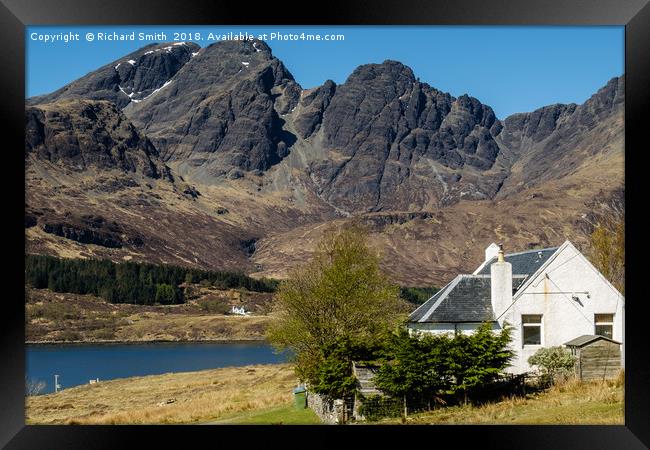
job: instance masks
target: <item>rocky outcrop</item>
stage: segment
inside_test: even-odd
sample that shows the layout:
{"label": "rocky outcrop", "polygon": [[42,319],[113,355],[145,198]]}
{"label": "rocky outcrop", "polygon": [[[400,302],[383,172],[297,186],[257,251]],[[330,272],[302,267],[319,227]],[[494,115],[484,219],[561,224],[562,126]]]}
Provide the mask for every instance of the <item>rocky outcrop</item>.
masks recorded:
{"label": "rocky outcrop", "polygon": [[24,216],[24,220],[25,228],[29,228],[33,227],[37,225],[38,217],[32,213],[26,211]]}
{"label": "rocky outcrop", "polygon": [[323,114],[325,110],[329,105],[336,91],[336,85],[332,80],[328,80],[321,86],[303,93],[300,101],[301,111],[294,121],[294,126],[302,138],[305,139],[309,137],[320,128],[323,118]]}
{"label": "rocky outcrop", "polygon": [[[488,171],[494,166],[499,150],[494,138],[502,129],[491,108],[468,96],[456,98],[441,92],[416,79],[411,69],[396,61],[386,61],[381,64],[370,64],[358,67],[343,84],[338,86],[322,116],[323,146],[331,151],[325,158],[311,165],[310,172],[320,194],[329,202],[349,211],[374,211],[393,208],[396,203],[419,209],[427,205],[438,205],[452,195],[460,199],[462,190],[453,191],[450,185],[467,186],[464,190],[470,197],[487,198],[493,195],[502,178],[499,174],[484,186],[471,180],[460,182],[468,168],[471,173]],[[307,131],[315,127],[305,120],[310,126]]]}
{"label": "rocky outcrop", "polygon": [[616,224],[616,222],[625,220],[625,192],[624,185],[611,191],[599,191],[597,195],[591,200],[584,203],[587,208],[587,212],[575,220],[576,229],[577,228],[587,235],[591,235],[595,229],[597,225],[611,226]]}
{"label": "rocky outcrop", "polygon": [[240,246],[242,250],[243,250],[247,257],[250,257],[255,253],[256,249],[256,244],[258,240],[257,238],[252,238],[250,239],[241,240],[240,242]]}
{"label": "rocky outcrop", "polygon": [[61,217],[53,216],[47,216],[42,219],[41,227],[45,232],[84,244],[92,244],[110,248],[121,248],[125,245],[136,247],[141,247],[144,243],[142,237],[136,234],[127,235],[122,227],[114,221],[110,221],[101,216],[95,215],[83,215],[79,216],[73,213],[69,213]]}
{"label": "rocky outcrop", "polygon": [[[412,285],[443,282],[470,267],[486,245],[498,238],[514,248],[555,246],[567,238],[578,240],[599,217],[588,212],[616,206],[616,200],[592,204],[593,199],[607,199],[623,182],[623,78],[615,78],[582,105],[551,105],[499,121],[490,107],[469,96],[453,97],[418,80],[411,69],[396,61],[359,66],[342,85],[331,81],[304,91],[267,45],[259,41],[224,41],[200,49],[194,45],[149,45],[49,95],[28,100],[26,111],[26,236],[30,252],[181,264],[199,268],[257,271],[267,276],[286,276],[286,270],[306,262],[324,228],[334,223],[361,220],[371,231],[373,241],[385,249],[384,268],[401,282]],[[178,179],[172,183],[158,182],[155,178]],[[103,222],[81,216],[102,216]],[[174,178],[165,162],[174,168]]]}
{"label": "rocky outcrop", "polygon": [[204,48],[181,69],[166,87],[142,102],[129,106],[125,111],[138,127],[144,131],[160,150],[165,160],[181,162],[180,172],[188,171],[204,182],[213,182],[219,177],[240,178],[243,171],[265,171],[287,155],[295,137],[283,129],[284,120],[279,115],[289,112],[297,105],[301,90],[281,61],[272,56],[270,48],[262,41],[223,41]]}
{"label": "rocky outcrop", "polygon": [[152,44],[144,47],[104,66],[50,94],[28,99],[27,104],[49,103],[64,99],[77,99],[108,100],[119,108],[123,108],[133,102],[140,102],[165,85],[192,57],[200,48],[196,43],[175,43]]}
{"label": "rocky outcrop", "polygon": [[90,167],[98,169],[117,169],[127,172],[137,173],[152,178],[171,177],[169,170],[158,158],[158,152],[151,142],[129,121],[115,105],[106,101],[74,100],[64,100],[54,103],[27,107],[25,114],[26,123],[25,154],[37,159],[63,165],[70,169],[82,171]]}
{"label": "rocky outcrop", "polygon": [[502,186],[499,195],[504,197],[545,182],[566,177],[597,155],[604,155],[611,151],[623,151],[624,77],[617,77],[612,79],[602,88],[583,104],[552,105],[541,108],[530,113],[515,114],[504,120],[504,127],[497,140],[500,146],[514,157],[512,172]]}
{"label": "rocky outcrop", "polygon": [[[344,154],[354,156],[356,149],[379,150],[398,146],[402,153],[416,153],[429,156],[450,168],[459,168],[466,164],[482,169],[491,168],[498,150],[490,132],[497,120],[492,110],[468,95],[456,99],[416,80],[411,69],[396,61],[386,61],[382,64],[372,64],[358,67],[344,84],[340,86],[330,106],[325,113],[324,123],[326,143],[330,146],[341,150]],[[495,128],[495,134],[499,129],[498,124]]]}
{"label": "rocky outcrop", "polygon": [[361,218],[362,223],[374,231],[381,231],[385,227],[391,225],[400,225],[415,220],[425,220],[434,217],[433,212],[423,211],[419,211],[415,212],[402,212],[378,213],[364,214]]}
{"label": "rocky outcrop", "polygon": [[536,143],[543,140],[553,133],[562,122],[575,111],[577,104],[571,104],[567,105],[559,104],[555,104],[541,108],[530,113],[520,113],[514,114],[505,119],[504,124],[504,128],[500,136],[501,141],[510,147],[515,148],[521,152],[526,141]]}
{"label": "rocky outcrop", "polygon": [[201,194],[200,193],[196,188],[195,186],[189,185],[185,185],[181,187],[182,191],[183,194],[188,197],[194,199],[198,198]]}
{"label": "rocky outcrop", "polygon": [[[73,96],[109,99],[122,109],[135,126],[152,141],[163,159],[198,183],[215,184],[252,175],[262,176],[283,162],[297,142],[301,151],[286,170],[301,172],[301,196],[314,194],[341,214],[403,210],[423,210],[448,206],[463,200],[482,200],[508,196],[554,178],[568,176],[585,158],[598,152],[595,140],[611,142],[604,128],[619,114],[622,121],[623,79],[614,79],[584,104],[550,105],[529,113],[515,114],[500,122],[490,107],[467,95],[456,98],[419,81],[410,68],[394,60],[359,66],[341,86],[329,80],[317,88],[303,91],[282,62],[273,55],[266,42],[254,41],[222,41],[200,49],[194,44],[159,44],[145,47],[73,83],[59,91],[32,101]],[[294,190],[290,176],[280,176],[273,181],[274,189]],[[123,95],[106,94],[118,90]],[[112,80],[119,78],[118,89]]]}
{"label": "rocky outcrop", "polygon": [[115,235],[87,228],[80,227],[73,225],[59,222],[53,223],[43,223],[43,230],[47,233],[53,234],[62,237],[81,243],[88,244],[94,244],[110,248],[122,248],[122,242],[120,238]]}

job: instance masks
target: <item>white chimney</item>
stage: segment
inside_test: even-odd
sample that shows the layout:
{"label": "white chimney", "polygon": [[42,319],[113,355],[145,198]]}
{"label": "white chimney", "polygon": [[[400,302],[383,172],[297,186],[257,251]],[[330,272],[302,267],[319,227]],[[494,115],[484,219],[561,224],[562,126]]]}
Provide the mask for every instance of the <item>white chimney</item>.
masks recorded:
{"label": "white chimney", "polygon": [[[496,319],[500,317],[512,302],[512,265],[504,260],[503,246],[499,245],[497,255],[497,262],[493,263],[490,268],[491,274],[491,302]],[[500,318],[502,322],[503,317]]]}
{"label": "white chimney", "polygon": [[485,262],[487,262],[498,255],[499,249],[500,248],[497,244],[493,243],[485,249]]}

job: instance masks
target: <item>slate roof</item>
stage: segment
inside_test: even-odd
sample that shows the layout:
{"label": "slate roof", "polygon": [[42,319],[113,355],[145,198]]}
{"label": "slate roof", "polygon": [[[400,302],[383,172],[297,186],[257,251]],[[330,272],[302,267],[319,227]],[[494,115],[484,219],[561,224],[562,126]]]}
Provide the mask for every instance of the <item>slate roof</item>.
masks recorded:
{"label": "slate roof", "polygon": [[608,338],[604,336],[596,335],[583,335],[573,339],[563,344],[563,345],[568,346],[582,347],[590,343],[600,339],[604,339],[617,344],[621,344],[621,343],[612,339]]}
{"label": "slate roof", "polygon": [[[495,320],[491,302],[491,279],[489,275],[459,275],[412,313],[409,317],[409,322],[479,322]],[[523,283],[526,277],[513,275],[513,292]]]}
{"label": "slate roof", "polygon": [[[512,274],[527,275],[529,276],[536,272],[555,252],[560,247],[554,247],[552,248],[530,250],[523,252],[508,254],[504,255],[504,259],[512,265]],[[494,257],[484,265],[477,275],[490,275],[490,265],[498,260]]]}
{"label": "slate roof", "polygon": [[[442,322],[454,323],[467,322],[479,322],[496,320],[491,306],[491,290],[490,265],[497,261],[497,256],[482,265],[476,274],[468,275],[459,275],[413,312],[409,317],[409,322],[429,323]],[[513,281],[513,295],[525,281],[539,269],[556,252],[559,247],[538,249],[504,255],[504,259],[512,265]]]}

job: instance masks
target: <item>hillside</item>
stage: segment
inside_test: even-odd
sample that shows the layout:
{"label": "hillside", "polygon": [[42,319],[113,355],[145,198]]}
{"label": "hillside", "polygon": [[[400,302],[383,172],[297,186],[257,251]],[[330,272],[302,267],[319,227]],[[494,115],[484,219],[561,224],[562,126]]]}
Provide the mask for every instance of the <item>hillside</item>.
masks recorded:
{"label": "hillside", "polygon": [[[113,342],[194,341],[263,340],[266,329],[271,319],[269,315],[272,305],[272,295],[242,290],[227,290],[196,286],[192,288],[187,303],[178,305],[154,306],[127,304],[113,304],[96,296],[52,292],[46,289],[27,289],[25,296],[26,331],[25,340],[30,343]],[[243,307],[252,312],[250,316],[227,315],[233,306]]]}
{"label": "hillside", "polygon": [[595,209],[622,200],[624,181],[623,110],[624,78],[614,78],[582,105],[552,105],[499,120],[490,107],[467,95],[456,98],[420,81],[410,68],[396,61],[359,65],[340,86],[330,81],[305,91],[266,43],[259,41],[225,41],[202,48],[190,43],[152,44],[108,64],[53,93],[26,101],[26,235],[28,252],[73,257],[92,257],[177,264],[213,270],[241,270],[256,276],[284,277],[308,258],[323,229],[358,219],[370,225],[373,245],[385,255],[384,268],[401,285],[442,285],[458,272],[471,270],[481,261],[484,248],[496,240],[512,251],[557,245],[568,239],[584,247]]}

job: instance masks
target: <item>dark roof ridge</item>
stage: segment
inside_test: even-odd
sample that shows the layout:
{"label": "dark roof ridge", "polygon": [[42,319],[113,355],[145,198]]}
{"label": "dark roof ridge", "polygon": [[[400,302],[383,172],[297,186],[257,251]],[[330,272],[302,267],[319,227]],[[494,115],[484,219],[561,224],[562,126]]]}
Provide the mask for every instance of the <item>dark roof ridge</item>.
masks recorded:
{"label": "dark roof ridge", "polygon": [[[538,252],[545,251],[555,250],[559,249],[559,246],[553,246],[555,247],[540,248],[523,251],[512,253],[508,253],[504,255],[504,257],[522,255],[522,254]],[[494,259],[496,257],[494,257],[490,259]]]}
{"label": "dark roof ridge", "polygon": [[[458,277],[469,278],[490,278],[492,274],[460,274],[456,276]],[[512,274],[513,279],[514,278],[525,278],[529,276],[528,274]]]}
{"label": "dark roof ridge", "polygon": [[[505,255],[505,261],[512,264],[512,271],[513,275],[531,275],[537,271],[542,264],[552,258],[560,249],[560,247],[550,247],[546,249],[539,249]],[[483,263],[473,272],[476,274],[485,274],[490,273],[490,266],[498,259],[494,257]]]}
{"label": "dark roof ridge", "polygon": [[[457,276],[425,302],[409,315],[409,319],[415,315],[422,308],[423,310],[426,305],[426,312],[421,316],[424,317],[430,315],[439,305],[444,298],[450,293],[462,278],[462,275],[457,275]],[[436,299],[431,306],[429,304],[435,297]],[[418,322],[423,318],[415,320]]]}

